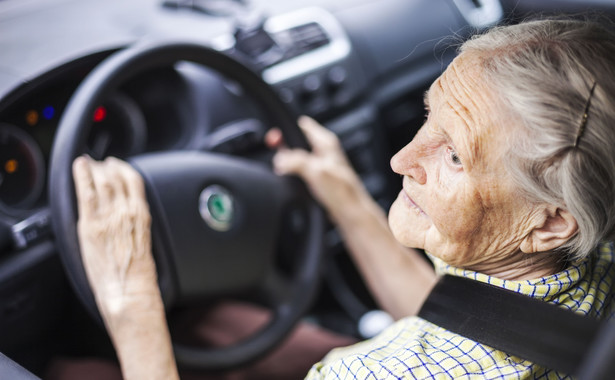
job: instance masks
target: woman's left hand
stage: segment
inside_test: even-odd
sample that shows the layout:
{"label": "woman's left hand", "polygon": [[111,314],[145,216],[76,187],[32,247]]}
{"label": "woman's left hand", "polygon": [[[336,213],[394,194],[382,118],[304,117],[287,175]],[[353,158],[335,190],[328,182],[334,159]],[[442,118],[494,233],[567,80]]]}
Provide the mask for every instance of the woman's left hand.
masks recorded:
{"label": "woman's left hand", "polygon": [[[353,169],[336,135],[309,117],[300,117],[298,124],[312,148],[311,152],[301,149],[290,149],[283,147],[281,131],[273,129],[266,136],[266,144],[271,147],[278,147],[273,163],[275,171],[279,174],[296,174],[305,181],[315,199],[321,203],[337,226],[351,255],[380,306],[396,318],[416,314],[436,280],[433,270],[419,253],[402,246],[391,233],[385,214],[366,189],[357,173]],[[412,289],[410,295],[406,292],[400,292],[399,289]]]}
{"label": "woman's left hand", "polygon": [[361,203],[372,203],[371,197],[364,187],[358,175],[351,165],[345,153],[337,136],[314,120],[303,115],[298,121],[298,125],[304,134],[312,150],[308,151],[301,149],[290,149],[283,146],[281,132],[276,129],[270,131],[266,136],[266,144],[273,148],[278,148],[273,161],[274,170],[281,175],[291,174],[300,176],[308,186],[314,198],[322,204],[332,218],[338,223],[352,222],[356,217],[356,211]]}

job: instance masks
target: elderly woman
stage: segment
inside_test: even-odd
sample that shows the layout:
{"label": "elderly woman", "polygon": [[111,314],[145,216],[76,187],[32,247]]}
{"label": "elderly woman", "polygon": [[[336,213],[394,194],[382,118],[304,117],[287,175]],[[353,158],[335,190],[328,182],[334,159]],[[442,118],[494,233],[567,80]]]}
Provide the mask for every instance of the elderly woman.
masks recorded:
{"label": "elderly woman", "polygon": [[[279,149],[273,164],[279,174],[296,174],[303,178],[342,232],[352,256],[379,303],[399,320],[374,339],[334,350],[311,368],[307,378],[414,378],[451,377],[518,378],[560,377],[564,375],[475,342],[414,316],[440,274],[446,273],[486,282],[582,313],[606,319],[612,315],[613,252],[611,243],[615,220],[615,36],[596,24],[577,21],[545,20],[494,29],[463,44],[460,54],[424,95],[429,117],[414,139],[391,159],[392,169],[402,177],[403,188],[386,218],[350,167],[334,135],[311,120],[303,118],[299,123],[314,148],[313,152]],[[80,209],[79,233],[86,269],[117,352],[126,378],[170,378],[177,377],[149,246],[148,216],[141,181],[130,167],[114,159],[99,164],[80,157],[73,165]],[[121,227],[129,221],[117,216],[117,204],[129,210],[137,224],[123,236]],[[111,181],[126,195],[107,200],[97,191]],[[435,263],[435,273],[417,252],[406,247],[424,249]],[[144,247],[133,257],[121,257],[123,246]],[[267,136],[271,145],[280,143],[274,132]]]}

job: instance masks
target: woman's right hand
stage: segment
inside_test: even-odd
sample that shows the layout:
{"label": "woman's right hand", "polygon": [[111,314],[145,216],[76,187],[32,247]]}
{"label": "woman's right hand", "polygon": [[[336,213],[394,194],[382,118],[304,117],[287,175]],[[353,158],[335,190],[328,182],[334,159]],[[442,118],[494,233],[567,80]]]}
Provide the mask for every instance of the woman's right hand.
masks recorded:
{"label": "woman's right hand", "polygon": [[305,135],[312,149],[311,153],[303,149],[291,149],[283,147],[280,130],[275,129],[270,131],[266,137],[266,142],[270,147],[279,148],[273,160],[274,169],[279,175],[292,174],[297,175],[305,181],[314,197],[324,206],[334,220],[338,222],[342,219],[350,217],[347,212],[368,194],[357,174],[352,167],[344,152],[339,140],[335,134],[307,116],[301,116],[297,123]]}
{"label": "woman's right hand", "polygon": [[150,226],[150,215],[145,195],[144,185],[140,175],[128,164],[112,157],[100,162],[87,157],[79,157],[74,161],[73,170],[79,215],[77,226],[82,260],[90,284],[101,312],[106,319],[120,317],[125,308],[146,305],[145,300],[156,300],[160,299],[156,270],[151,249]]}
{"label": "woman's right hand", "polygon": [[158,285],[156,270],[151,247],[150,216],[142,177],[128,164],[113,157],[99,163],[87,157],[79,157],[72,163],[79,215],[77,226],[82,261],[99,309],[117,352],[121,364],[123,379],[178,379],[164,308]]}

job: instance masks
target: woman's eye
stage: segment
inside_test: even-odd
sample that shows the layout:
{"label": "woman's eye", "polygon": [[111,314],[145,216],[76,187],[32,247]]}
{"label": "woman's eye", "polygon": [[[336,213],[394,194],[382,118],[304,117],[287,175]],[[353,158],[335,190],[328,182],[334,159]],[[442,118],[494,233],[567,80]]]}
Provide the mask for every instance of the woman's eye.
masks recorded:
{"label": "woman's eye", "polygon": [[447,149],[447,153],[449,157],[451,163],[455,165],[461,166],[463,164],[462,163],[458,155],[455,150],[451,147],[448,147]]}

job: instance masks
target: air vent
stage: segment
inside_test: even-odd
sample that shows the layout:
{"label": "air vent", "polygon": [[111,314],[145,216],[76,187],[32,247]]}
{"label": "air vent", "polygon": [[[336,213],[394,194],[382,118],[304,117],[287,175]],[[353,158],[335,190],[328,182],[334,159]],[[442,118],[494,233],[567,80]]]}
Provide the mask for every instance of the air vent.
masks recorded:
{"label": "air vent", "polygon": [[295,27],[288,30],[290,36],[294,43],[294,45],[301,53],[309,51],[327,44],[331,41],[330,40],[321,26],[315,22]]}
{"label": "air vent", "polygon": [[462,15],[470,25],[480,28],[491,26],[499,22],[503,16],[503,11],[499,0],[452,0],[455,5]]}
{"label": "air vent", "polygon": [[284,60],[287,60],[306,53],[328,44],[330,40],[322,26],[314,21],[309,23],[300,25],[272,34],[272,36],[285,51]]}
{"label": "air vent", "polygon": [[321,8],[313,7],[302,9],[289,13],[273,16],[265,22],[264,28],[284,52],[284,58],[264,70],[262,74],[266,82],[273,84],[300,76],[317,69],[343,60],[350,54],[351,48],[350,42],[343,29],[333,15]]}

